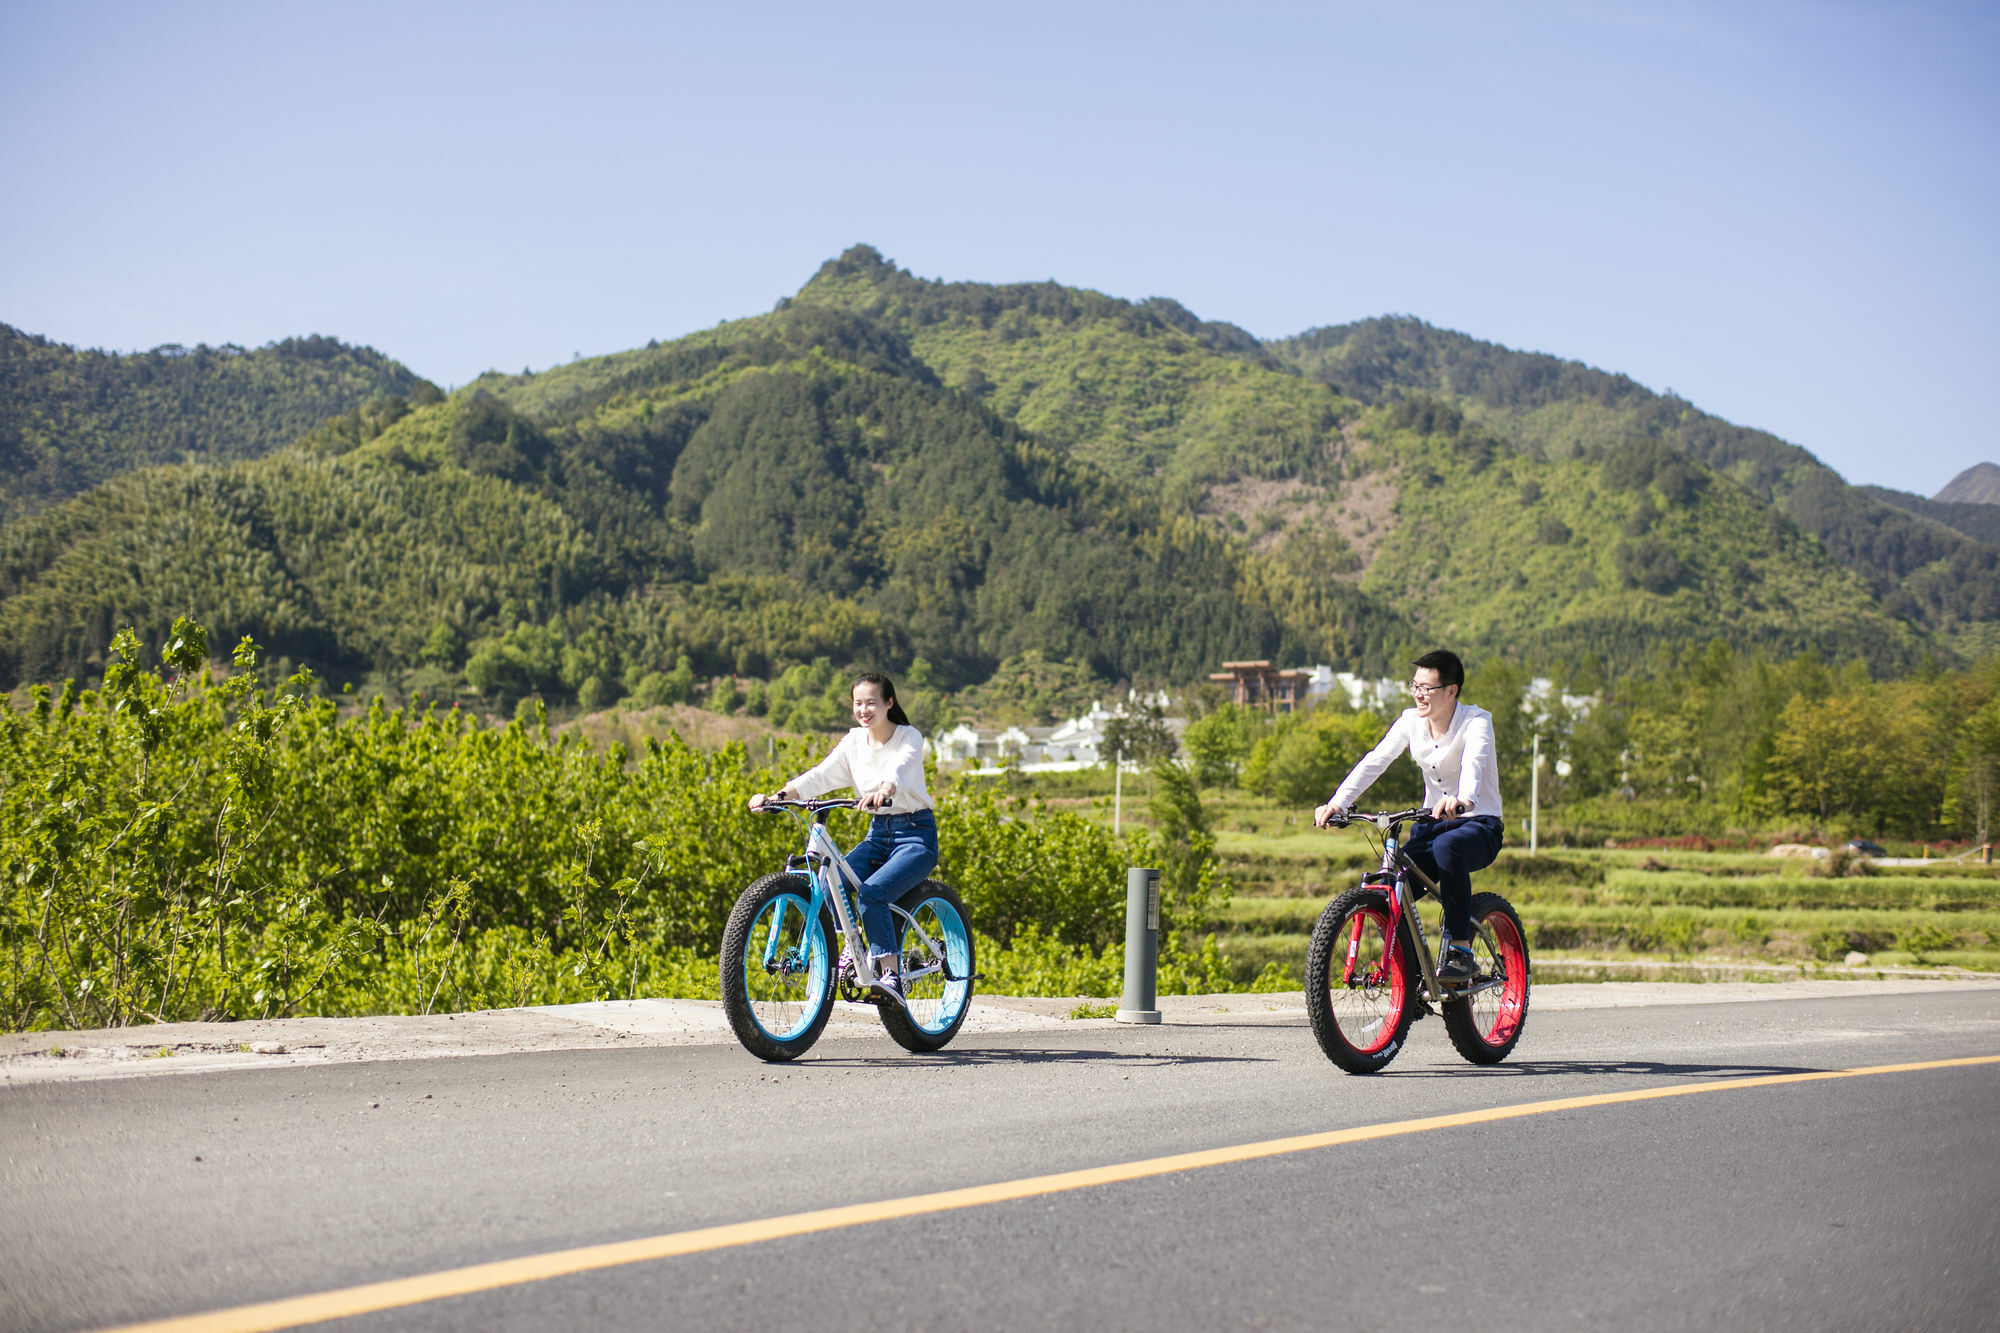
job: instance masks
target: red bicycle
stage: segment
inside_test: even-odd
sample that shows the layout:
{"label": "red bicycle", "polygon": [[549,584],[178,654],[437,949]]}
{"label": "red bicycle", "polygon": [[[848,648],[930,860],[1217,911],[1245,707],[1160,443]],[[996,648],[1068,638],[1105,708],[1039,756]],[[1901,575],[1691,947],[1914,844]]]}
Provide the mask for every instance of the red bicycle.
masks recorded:
{"label": "red bicycle", "polygon": [[1334,899],[1321,913],[1312,935],[1305,970],[1305,998],[1315,1037],[1330,1060],[1351,1074],[1379,1073],[1397,1055],[1417,1015],[1441,1012],[1454,1047],[1469,1062],[1486,1065],[1503,1061],[1520,1039],[1529,1007],[1530,967],[1525,932],[1513,907],[1497,893],[1476,893],[1471,900],[1477,975],[1465,984],[1442,984],[1414,902],[1425,892],[1438,893],[1438,885],[1403,853],[1402,826],[1430,815],[1423,809],[1390,813],[1354,813],[1334,823],[1370,825],[1381,837],[1382,868]]}

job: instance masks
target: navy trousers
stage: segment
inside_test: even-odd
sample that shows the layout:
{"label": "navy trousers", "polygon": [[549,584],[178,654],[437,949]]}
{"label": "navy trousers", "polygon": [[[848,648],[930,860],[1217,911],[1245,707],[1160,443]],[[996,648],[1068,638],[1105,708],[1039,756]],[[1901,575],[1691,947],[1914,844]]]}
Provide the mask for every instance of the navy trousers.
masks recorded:
{"label": "navy trousers", "polygon": [[1404,845],[1405,855],[1440,885],[1445,935],[1456,943],[1469,943],[1474,935],[1470,915],[1471,873],[1491,865],[1502,845],[1505,826],[1497,816],[1473,816],[1439,821],[1417,822]]}
{"label": "navy trousers", "polygon": [[930,809],[905,814],[873,816],[867,836],[846,855],[847,863],[862,880],[859,893],[862,927],[872,954],[892,954],[898,950],[898,936],[889,906],[926,878],[935,867],[939,856],[935,815]]}

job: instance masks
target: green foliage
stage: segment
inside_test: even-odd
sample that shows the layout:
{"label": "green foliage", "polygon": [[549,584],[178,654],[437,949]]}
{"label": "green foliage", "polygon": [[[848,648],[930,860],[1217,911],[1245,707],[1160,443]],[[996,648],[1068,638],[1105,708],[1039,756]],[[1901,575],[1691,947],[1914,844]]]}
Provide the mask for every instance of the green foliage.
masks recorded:
{"label": "green foliage", "polygon": [[[448,697],[458,672],[499,707],[528,694],[600,708],[625,695],[692,700],[718,677],[775,681],[799,666],[929,668],[912,715],[931,725],[957,707],[990,722],[1039,722],[1079,710],[1120,680],[1196,681],[1226,656],[1333,662],[1369,673],[1396,669],[1413,649],[1447,641],[1471,661],[1644,675],[1710,638],[1775,661],[1810,647],[1890,676],[2000,642],[2000,559],[1927,521],[1858,497],[1804,453],[1582,366],[1515,354],[1409,321],[1376,321],[1269,345],[1162,300],[1134,303],[1046,283],[1003,286],[922,282],[862,246],[829,263],[781,309],[677,340],[523,376],[488,375],[446,401],[420,382],[336,416],[272,406],[292,391],[254,376],[237,387],[306,433],[296,447],[253,462],[132,472],[0,531],[0,684],[101,674],[114,625],[157,638],[188,611],[334,677],[414,678]],[[368,360],[323,343],[312,358],[280,351],[104,360],[103,412],[116,416],[177,375],[239,376]],[[1223,747],[1194,762],[1210,784],[1250,760]],[[845,713],[807,702],[798,725],[838,727]],[[523,624],[557,636],[553,672],[545,643],[521,640]],[[1310,769],[1305,745],[1293,740],[1284,771]],[[58,363],[30,348],[8,373]]]}
{"label": "green foliage", "polygon": [[409,398],[435,396],[435,388],[371,349],[350,347],[328,338],[289,339],[259,349],[164,346],[129,356],[72,348],[0,324],[0,523],[31,514],[122,473],[159,463],[255,458],[290,443],[322,422],[377,399],[376,412],[401,413]]}
{"label": "green foliage", "polygon": [[792,666],[770,684],[764,693],[766,716],[776,726],[796,732],[836,732],[852,726],[852,681],[850,673],[836,671],[828,657],[818,657],[810,663]]}
{"label": "green foliage", "polygon": [[1081,715],[1103,699],[1111,684],[1096,674],[1087,663],[1048,659],[1039,649],[1026,649],[1001,661],[987,681],[958,693],[959,708],[990,725],[1046,725],[1066,717]]}
{"label": "green foliage", "polygon": [[1182,733],[1181,744],[1197,782],[1205,787],[1233,783],[1248,757],[1264,724],[1263,716],[1229,702],[1189,723]]}
{"label": "green foliage", "polygon": [[[1821,557],[1851,573],[1852,585],[1883,596],[1896,614],[1952,637],[1969,624],[2000,618],[2000,551],[1948,527],[1966,506],[1932,506],[1915,498],[1850,486],[1805,450],[1765,433],[1722,421],[1671,395],[1656,394],[1632,380],[1545,355],[1521,353],[1408,318],[1383,318],[1317,330],[1265,345],[1275,358],[1366,404],[1394,403],[1414,394],[1440,396],[1480,430],[1503,440],[1517,455],[1538,460],[1602,459],[1602,484],[1613,493],[1656,492],[1669,507],[1705,507],[1718,477],[1751,503],[1745,536],[1763,526],[1781,544],[1808,533]],[[1676,542],[1677,556],[1691,573],[1703,573],[1689,546]],[[1633,570],[1663,584],[1663,566],[1642,564]]]}
{"label": "green foliage", "polygon": [[[1659,651],[1721,637],[1734,648],[1788,654],[1814,647],[1833,656],[1862,658],[1881,671],[1908,671],[1923,659],[1926,635],[1887,613],[1864,579],[1835,565],[1826,552],[1739,488],[1656,445],[1633,445],[1633,453],[1543,460],[1531,452],[1507,452],[1468,417],[1455,434],[1423,434],[1397,424],[1403,413],[1387,405],[1368,413],[1359,429],[1376,443],[1382,464],[1399,476],[1396,520],[1361,579],[1362,592],[1408,611],[1419,643],[1445,641],[1473,663],[1492,655],[1549,667],[1575,668],[1589,658],[1623,673],[1650,669]],[[1494,492],[1522,493],[1532,484],[1534,504],[1494,504]]]}
{"label": "green foliage", "polygon": [[[226,672],[211,667],[206,629],[184,618],[171,627],[159,672],[143,666],[137,637],[119,633],[101,691],[33,689],[27,709],[0,706],[0,1022],[12,1029],[235,1015],[392,1012],[659,994],[714,994],[713,951],[736,893],[796,848],[790,824],[745,813],[747,797],[811,760],[799,746],[776,756],[777,773],[753,767],[740,745],[705,755],[676,740],[604,755],[549,729],[539,698],[525,695],[515,724],[486,728],[455,709],[402,713],[375,703],[345,720],[302,671],[275,689],[260,686],[257,649],[244,640]],[[1206,920],[1216,858],[1191,790],[1166,783],[1159,832],[1118,839],[1082,815],[958,793],[941,802],[942,876],[960,889],[976,924],[1002,946],[1025,934],[1025,969],[1042,948],[1062,958],[1098,960],[1122,935],[1124,868],[1156,854],[1172,875],[1164,909],[1174,931]],[[1167,950],[1172,985],[1217,984],[1219,962],[1194,945]]]}
{"label": "green foliage", "polygon": [[1121,706],[1103,725],[1100,752],[1107,761],[1152,764],[1173,759],[1179,746],[1158,705],[1137,705],[1128,703]]}
{"label": "green foliage", "polygon": [[[1324,708],[1281,717],[1252,748],[1240,780],[1243,787],[1294,808],[1315,807],[1328,799],[1342,778],[1381,740],[1387,725],[1373,715],[1342,712]],[[1384,792],[1398,789],[1393,785],[1384,785]]]}
{"label": "green foliage", "polygon": [[1221,880],[1215,840],[1192,771],[1184,765],[1166,758],[1153,765],[1154,789],[1147,806],[1153,825],[1150,864],[1161,871],[1163,929],[1168,922],[1195,925],[1206,923],[1218,898],[1227,898],[1228,886]]}
{"label": "green foliage", "polygon": [[[1125,868],[1146,862],[1143,834],[1116,840],[1107,828],[1073,812],[1030,805],[981,788],[952,792],[939,801],[940,876],[958,887],[978,928],[1008,946],[1021,928],[1031,922],[1065,943],[1101,950],[1123,936]],[[1163,914],[1170,916],[1170,905],[1163,899]]]}
{"label": "green foliage", "polygon": [[[1083,675],[1190,675],[1244,645],[1275,649],[1281,631],[1227,541],[1055,455],[932,378],[893,334],[848,317],[804,308],[709,336],[734,341],[719,366],[694,358],[695,381],[632,381],[625,391],[557,398],[569,414],[535,421],[490,384],[397,417],[376,433],[332,431],[274,458],[224,469],[182,468],[126,476],[0,537],[0,681],[86,676],[100,667],[111,624],[131,622],[153,635],[191,605],[288,656],[344,672],[402,669],[439,657],[438,624],[474,645],[513,634],[520,620],[558,624],[566,647],[594,627],[620,663],[527,676],[503,647],[479,657],[482,679],[503,693],[530,685],[572,697],[592,678],[631,689],[687,654],[697,675],[768,675],[819,658],[894,668],[924,657],[943,686],[984,679],[1009,658],[1078,664]],[[795,362],[735,361],[770,348],[774,322]]]}
{"label": "green foliage", "polygon": [[997,286],[918,280],[864,244],[826,263],[795,299],[795,306],[827,306],[883,320],[908,338],[911,350],[943,381],[1022,428],[1128,484],[1151,485],[1159,477],[1168,490],[1185,492],[1232,473],[1269,477],[1334,471],[1345,453],[1338,425],[1350,405],[1321,386],[1282,371],[1254,338],[1233,326],[1201,322],[1173,301],[1130,302],[1049,283]]}
{"label": "green foliage", "polygon": [[497,700],[516,700],[528,694],[553,690],[561,684],[564,647],[560,626],[521,624],[506,632],[475,643],[466,666],[467,682],[480,692]]}

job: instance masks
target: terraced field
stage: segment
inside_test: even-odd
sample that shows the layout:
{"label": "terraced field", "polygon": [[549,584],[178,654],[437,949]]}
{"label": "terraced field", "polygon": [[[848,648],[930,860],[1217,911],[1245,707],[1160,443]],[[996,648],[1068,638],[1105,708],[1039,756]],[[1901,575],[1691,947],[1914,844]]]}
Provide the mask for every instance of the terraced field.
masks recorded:
{"label": "terraced field", "polygon": [[[1534,856],[1510,849],[1474,883],[1508,896],[1528,926],[1537,975],[1550,980],[1675,979],[1866,975],[1889,969],[2000,971],[2000,877],[1985,866],[1896,867],[1837,879],[1813,874],[1808,864],[1748,854],[1562,850]],[[1298,977],[1312,925],[1325,902],[1378,861],[1359,830],[1330,833],[1279,829],[1269,833],[1223,832],[1217,840],[1233,893],[1213,924],[1233,973],[1247,979],[1275,959]],[[1435,937],[1437,909],[1425,903],[1425,921]],[[1866,955],[1864,963],[1845,962],[1854,953]]]}

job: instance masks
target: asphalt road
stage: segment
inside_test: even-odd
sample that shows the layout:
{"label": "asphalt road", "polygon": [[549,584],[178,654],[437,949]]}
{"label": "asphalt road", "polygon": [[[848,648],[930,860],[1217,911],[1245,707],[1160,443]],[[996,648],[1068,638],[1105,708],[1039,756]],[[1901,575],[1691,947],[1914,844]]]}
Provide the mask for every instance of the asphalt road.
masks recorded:
{"label": "asphalt road", "polygon": [[[0,1329],[82,1329],[209,1310],[523,1255],[1306,1133],[1583,1095],[1779,1074],[2000,1054],[2000,989],[1943,994],[1539,1013],[1509,1064],[1479,1071],[1455,1057],[1437,1020],[1424,1020],[1386,1076],[1349,1078],[1324,1061],[1301,1023],[1242,1020],[1152,1029],[1098,1027],[970,1040],[935,1057],[909,1057],[883,1038],[828,1043],[802,1063],[771,1068],[725,1045],[599,1050],[27,1085],[0,1094]],[[1738,1089],[1578,1109],[1362,1142],[609,1269],[409,1306],[324,1326],[348,1329],[750,1328],[802,1321],[817,1328],[1372,1328],[1424,1323],[1482,1328],[1991,1328],[2000,1322],[2000,1064]]]}

